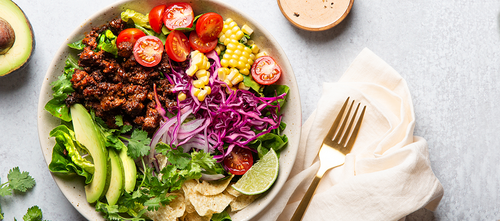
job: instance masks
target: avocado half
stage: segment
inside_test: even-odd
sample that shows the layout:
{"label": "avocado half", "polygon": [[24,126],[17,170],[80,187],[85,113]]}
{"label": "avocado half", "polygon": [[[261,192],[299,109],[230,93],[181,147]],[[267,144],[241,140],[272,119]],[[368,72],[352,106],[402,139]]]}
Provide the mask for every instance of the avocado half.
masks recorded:
{"label": "avocado half", "polygon": [[[35,41],[32,27],[28,19],[22,10],[15,3],[10,0],[0,0],[0,16],[2,21],[0,21],[0,51],[3,53],[0,53],[0,76],[4,76],[19,69],[29,62],[35,47]],[[14,40],[12,45],[12,36],[15,36]]]}

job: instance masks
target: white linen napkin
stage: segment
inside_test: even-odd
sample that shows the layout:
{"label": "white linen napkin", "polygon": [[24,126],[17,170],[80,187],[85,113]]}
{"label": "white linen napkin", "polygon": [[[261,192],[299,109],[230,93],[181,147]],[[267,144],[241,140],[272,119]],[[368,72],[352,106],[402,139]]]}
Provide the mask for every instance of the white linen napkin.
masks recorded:
{"label": "white linen napkin", "polygon": [[253,220],[289,220],[293,214],[319,167],[318,152],[324,138],[347,97],[368,106],[355,144],[344,165],[331,170],[324,175],[302,220],[398,220],[423,207],[434,211],[443,195],[443,187],[434,174],[430,165],[427,143],[425,139],[413,135],[415,119],[411,97],[406,82],[394,69],[368,49],[364,49],[353,62],[338,83],[324,83],[323,92],[317,108],[304,124],[296,161],[288,180],[282,190],[269,206]]}

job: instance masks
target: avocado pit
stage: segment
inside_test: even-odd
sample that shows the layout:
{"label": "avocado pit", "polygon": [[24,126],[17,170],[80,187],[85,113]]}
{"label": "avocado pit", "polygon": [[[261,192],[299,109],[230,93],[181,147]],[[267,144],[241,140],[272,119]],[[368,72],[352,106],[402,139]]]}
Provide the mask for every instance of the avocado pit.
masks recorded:
{"label": "avocado pit", "polygon": [[0,17],[0,55],[6,54],[9,49],[14,45],[15,39],[15,33],[11,25],[4,19]]}

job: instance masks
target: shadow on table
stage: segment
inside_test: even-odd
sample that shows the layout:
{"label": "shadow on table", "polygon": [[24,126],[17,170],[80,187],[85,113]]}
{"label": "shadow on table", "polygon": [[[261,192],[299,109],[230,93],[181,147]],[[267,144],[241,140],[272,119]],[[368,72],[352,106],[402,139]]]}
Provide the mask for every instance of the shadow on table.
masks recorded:
{"label": "shadow on table", "polygon": [[338,24],[336,26],[324,31],[309,31],[301,29],[289,23],[289,25],[293,27],[296,33],[304,39],[304,41],[314,42],[317,43],[322,44],[333,40],[343,33],[348,29],[351,27],[352,19],[353,16],[356,12],[355,7],[353,6],[349,14]]}
{"label": "shadow on table", "polygon": [[34,61],[30,62],[20,69],[16,71],[5,76],[0,77],[0,95],[5,95],[12,92],[23,89],[28,83],[30,79],[30,74],[34,68],[33,69]]}
{"label": "shadow on table", "polygon": [[405,221],[435,221],[434,213],[431,211],[424,208],[422,208],[410,214],[406,217]]}

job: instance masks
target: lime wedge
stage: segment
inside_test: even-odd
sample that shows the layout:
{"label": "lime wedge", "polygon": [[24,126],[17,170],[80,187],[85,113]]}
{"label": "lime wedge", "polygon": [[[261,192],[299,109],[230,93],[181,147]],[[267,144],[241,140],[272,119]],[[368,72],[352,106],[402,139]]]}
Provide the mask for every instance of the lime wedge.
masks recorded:
{"label": "lime wedge", "polygon": [[246,195],[254,195],[262,193],[266,191],[270,188],[277,178],[279,167],[279,163],[278,158],[274,150],[272,149],[267,153],[245,173],[232,187],[236,190]]}

